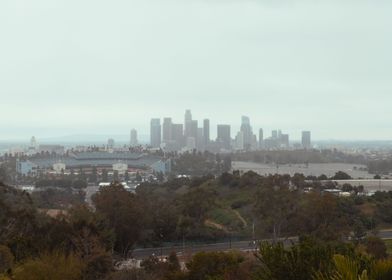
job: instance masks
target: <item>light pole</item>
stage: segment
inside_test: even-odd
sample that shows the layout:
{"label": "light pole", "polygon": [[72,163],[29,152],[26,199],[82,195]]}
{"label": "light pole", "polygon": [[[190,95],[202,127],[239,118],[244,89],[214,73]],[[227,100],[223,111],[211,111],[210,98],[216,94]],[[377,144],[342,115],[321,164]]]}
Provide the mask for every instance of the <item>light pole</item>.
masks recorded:
{"label": "light pole", "polygon": [[182,236],[182,240],[183,254],[185,257],[185,237],[183,232]]}
{"label": "light pole", "polygon": [[162,232],[162,229],[160,229],[160,236],[159,234],[161,241],[160,258],[162,262],[163,254],[163,238],[164,236]]}

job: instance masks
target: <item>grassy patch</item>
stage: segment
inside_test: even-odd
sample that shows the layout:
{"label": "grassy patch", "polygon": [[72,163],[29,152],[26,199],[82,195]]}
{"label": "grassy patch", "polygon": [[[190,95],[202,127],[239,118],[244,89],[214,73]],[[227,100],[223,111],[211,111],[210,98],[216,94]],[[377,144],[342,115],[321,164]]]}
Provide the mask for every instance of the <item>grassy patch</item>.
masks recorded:
{"label": "grassy patch", "polygon": [[243,226],[243,222],[239,219],[237,214],[233,211],[230,209],[214,209],[209,213],[209,217],[215,222],[224,226],[229,229],[233,230],[237,230],[242,228]]}

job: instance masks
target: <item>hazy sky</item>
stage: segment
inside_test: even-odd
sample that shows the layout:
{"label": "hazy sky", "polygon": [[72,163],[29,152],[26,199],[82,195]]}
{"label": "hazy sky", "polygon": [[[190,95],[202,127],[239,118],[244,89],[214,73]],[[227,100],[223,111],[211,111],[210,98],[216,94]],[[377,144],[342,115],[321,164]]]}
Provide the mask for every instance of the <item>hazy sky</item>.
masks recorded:
{"label": "hazy sky", "polygon": [[137,128],[140,134],[148,134],[150,117],[172,116],[176,122],[182,122],[185,109],[191,109],[195,118],[210,118],[213,126],[217,123],[228,123],[238,127],[242,113],[248,115],[255,130],[262,126],[268,135],[271,129],[280,128],[299,139],[301,129],[311,129],[315,139],[392,139],[392,1],[330,0],[321,1],[271,0],[248,1],[244,0],[105,0],[0,0],[0,139],[29,139],[31,135],[42,137],[76,134],[128,134],[131,127]]}

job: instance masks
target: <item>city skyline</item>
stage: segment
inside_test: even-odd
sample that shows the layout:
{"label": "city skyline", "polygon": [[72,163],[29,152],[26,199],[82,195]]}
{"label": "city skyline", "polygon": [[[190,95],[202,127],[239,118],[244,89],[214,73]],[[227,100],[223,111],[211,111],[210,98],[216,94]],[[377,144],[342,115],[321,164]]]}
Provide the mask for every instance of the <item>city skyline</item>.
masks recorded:
{"label": "city skyline", "polygon": [[[182,122],[169,116],[163,117],[154,117],[149,119],[149,125],[145,125],[141,134],[139,128],[135,127],[128,128],[128,142],[135,144],[150,144],[155,141],[153,146],[157,147],[166,140],[170,140],[173,133],[179,129],[183,137],[192,137],[197,138],[199,131],[202,138],[200,141],[204,143],[209,142],[205,139],[209,139],[214,141],[219,139],[219,127],[227,126],[231,132],[229,134],[232,140],[235,140],[237,131],[244,133],[244,145],[250,145],[253,135],[258,139],[262,136],[266,139],[275,133],[280,132],[285,129],[271,127],[270,130],[258,126],[252,127],[253,122],[250,121],[250,117],[243,114],[239,118],[239,125],[234,125],[224,121],[218,122],[213,119],[202,117],[199,119],[192,118],[192,109],[185,109],[185,117]],[[81,137],[85,136],[89,138],[96,136],[100,138],[104,136],[111,140],[117,136],[121,138],[120,142],[124,142],[126,134],[121,131],[123,133],[117,134],[106,133],[100,134],[62,135],[66,138],[77,136]],[[295,142],[301,142],[302,134],[305,131],[302,127],[302,130],[295,130],[296,137],[289,139]],[[52,139],[61,139],[62,136],[53,136],[47,138],[43,137],[44,140]],[[33,134],[33,137],[42,138],[37,134]],[[26,139],[14,139],[20,141],[26,141]],[[8,140],[0,139],[0,142]],[[82,139],[82,142],[87,140]],[[156,134],[155,137],[151,135]]]}
{"label": "city skyline", "polygon": [[[45,141],[63,141],[77,142],[75,138],[80,137],[81,143],[92,141],[93,143],[105,141],[110,138],[120,138],[120,143],[129,142],[131,132],[133,131],[137,134],[136,138],[140,144],[147,144],[151,142],[151,127],[150,122],[153,120],[160,121],[161,142],[164,143],[165,127],[165,121],[170,120],[170,124],[176,126],[181,125],[180,129],[185,137],[186,131],[186,127],[184,117],[180,118],[173,118],[168,116],[162,117],[158,117],[149,118],[146,125],[140,126],[130,126],[123,129],[118,128],[99,131],[102,133],[58,134],[50,132],[46,134],[34,133],[29,134],[25,133],[23,136],[11,138],[4,137],[0,138],[0,142],[25,142],[33,136]],[[217,130],[219,125],[226,125],[230,126],[231,132],[231,138],[235,140],[237,131],[242,131],[243,127],[243,118],[251,119],[253,133],[258,139],[262,134],[266,139],[279,131],[284,131],[286,135],[290,135],[290,141],[296,142],[300,143],[303,136],[303,132],[312,131],[312,141],[387,141],[390,139],[377,139],[373,138],[365,139],[340,139],[331,137],[327,138],[313,137],[313,130],[306,127],[290,128],[284,128],[285,126],[276,127],[269,125],[258,126],[254,124],[253,118],[242,114],[237,117],[237,123],[233,124],[223,120],[219,121],[197,114],[201,118],[197,119],[191,117],[193,122],[196,122],[196,127],[203,130],[205,134],[204,127],[206,120],[209,128],[210,139],[215,140],[218,138],[218,132]]]}
{"label": "city skyline", "polygon": [[189,0],[0,0],[0,279],[133,279],[176,280],[213,279],[324,279],[347,278],[386,279],[392,276],[392,83],[392,0],[348,0]]}
{"label": "city skyline", "polygon": [[294,1],[289,4],[284,1],[179,1],[123,1],[116,6],[107,2],[87,0],[81,3],[73,1],[21,0],[0,2],[0,112],[0,140],[24,139],[34,135],[40,138],[87,134],[128,134],[128,130],[133,127],[142,135],[147,135],[149,128],[145,126],[152,114],[159,116],[171,115],[174,121],[183,122],[182,108],[192,108],[196,119],[210,118],[217,121],[239,126],[238,115],[245,114],[251,116],[254,126],[270,130],[279,127],[295,137],[295,132],[305,127],[313,132],[317,139],[366,140],[391,140],[391,127],[392,111],[389,107],[392,101],[390,78],[392,74],[391,59],[392,38],[390,28],[392,21],[389,12],[392,8],[391,1],[379,1],[377,5],[370,1]]}

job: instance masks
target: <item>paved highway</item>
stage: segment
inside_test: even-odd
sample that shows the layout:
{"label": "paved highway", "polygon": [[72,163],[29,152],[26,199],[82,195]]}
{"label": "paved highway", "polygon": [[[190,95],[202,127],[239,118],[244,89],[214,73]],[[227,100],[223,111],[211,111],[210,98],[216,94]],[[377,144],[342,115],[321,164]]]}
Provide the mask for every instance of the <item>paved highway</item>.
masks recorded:
{"label": "paved highway", "polygon": [[[161,247],[153,248],[137,249],[133,251],[133,257],[137,259],[143,259],[147,258],[152,255],[161,256],[167,256],[174,251],[177,255],[181,256],[186,255],[191,255],[195,253],[204,251],[208,252],[215,251],[227,251],[231,250],[248,251],[256,251],[256,244],[252,241],[237,241],[235,242],[229,242],[210,244],[194,245],[190,246],[188,245],[184,247],[183,246]],[[292,238],[283,240],[287,245],[288,245],[297,240],[297,238]]]}
{"label": "paved highway", "polygon": [[[191,255],[198,252],[204,251],[208,252],[213,251],[227,251],[231,250],[248,251],[255,251],[256,249],[255,245],[253,241],[237,241],[235,242],[230,242],[210,244],[196,245],[191,246],[187,245],[184,247],[180,246],[149,248],[135,249],[133,252],[133,258],[138,259],[143,259],[147,258],[152,255],[161,256],[168,256],[172,252],[176,252],[177,256]],[[379,231],[378,236],[383,239],[392,239],[392,229],[387,229]],[[288,239],[284,239],[285,244],[289,245],[298,240],[299,239],[295,237],[293,237]]]}

